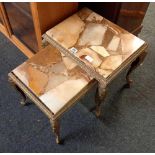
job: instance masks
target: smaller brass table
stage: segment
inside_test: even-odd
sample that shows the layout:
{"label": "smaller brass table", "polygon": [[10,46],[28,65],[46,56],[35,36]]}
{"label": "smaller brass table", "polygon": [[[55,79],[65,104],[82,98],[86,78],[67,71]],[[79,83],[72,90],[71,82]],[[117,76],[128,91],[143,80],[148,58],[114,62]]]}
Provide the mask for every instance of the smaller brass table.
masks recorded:
{"label": "smaller brass table", "polygon": [[60,52],[52,46],[48,46],[45,50],[37,54],[33,57],[25,62],[10,73],[9,74],[9,80],[22,96],[21,104],[25,106],[27,97],[29,97],[47,116],[49,118],[53,128],[53,130],[56,135],[56,142],[60,144],[60,140],[59,131],[60,133],[59,119],[63,114],[65,112],[71,108],[75,104],[77,100],[83,96],[87,91],[89,89],[95,84],[95,80],[88,77],[84,71],[76,64],[72,62],[69,58],[62,58]]}
{"label": "smaller brass table", "polygon": [[92,87],[96,84],[98,84],[95,99],[96,106],[95,107],[97,116],[100,116],[100,106],[106,94],[106,89],[109,83],[124,69],[128,66],[131,65],[126,77],[128,88],[131,84],[131,80],[129,78],[130,73],[139,65],[142,63],[147,53],[146,51],[147,45],[144,41],[131,34],[92,11],[86,8],[85,8],[68,18],[48,31],[43,36],[46,42],[51,43],[43,51],[38,53],[33,57],[25,62],[9,73],[9,79],[17,89],[23,96],[22,104],[25,104],[26,96],[28,96],[48,117],[53,127],[53,130],[56,136],[56,142],[60,144],[60,127],[59,120],[63,113],[70,109],[76,102],[79,99]]}

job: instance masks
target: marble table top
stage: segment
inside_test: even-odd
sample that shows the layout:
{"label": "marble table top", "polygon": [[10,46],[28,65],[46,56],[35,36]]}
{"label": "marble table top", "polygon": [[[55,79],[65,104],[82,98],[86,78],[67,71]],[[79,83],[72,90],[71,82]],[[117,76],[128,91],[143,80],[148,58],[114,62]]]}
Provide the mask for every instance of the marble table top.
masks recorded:
{"label": "marble table top", "polygon": [[120,27],[107,20],[101,16],[87,8],[84,8],[78,12],[74,14],[57,25],[46,32],[47,35],[70,52],[77,57],[82,61],[88,66],[92,68],[95,72],[101,75],[106,79],[120,66],[130,57],[142,46],[143,46],[145,42],[137,37],[126,31]]}
{"label": "marble table top", "polygon": [[51,46],[46,50],[42,52],[37,53],[36,55],[22,64],[12,71],[18,78],[24,84],[50,109],[54,114],[57,114],[70,100],[87,86],[92,79],[88,77],[84,71],[76,64],[71,60],[67,57],[61,55],[61,54],[58,50]]}

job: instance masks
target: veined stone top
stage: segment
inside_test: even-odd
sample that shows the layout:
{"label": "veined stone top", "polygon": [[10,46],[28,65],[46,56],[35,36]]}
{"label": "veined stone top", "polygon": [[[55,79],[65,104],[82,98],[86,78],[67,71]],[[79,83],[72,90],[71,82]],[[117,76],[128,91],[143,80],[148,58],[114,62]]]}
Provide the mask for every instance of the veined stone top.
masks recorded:
{"label": "veined stone top", "polygon": [[74,14],[57,25],[46,32],[46,34],[60,45],[66,49],[77,57],[87,65],[101,75],[106,79],[124,62],[138,50],[139,48],[143,46],[145,42],[137,37],[118,26],[109,21],[98,14],[87,8],[84,8],[78,12]]}

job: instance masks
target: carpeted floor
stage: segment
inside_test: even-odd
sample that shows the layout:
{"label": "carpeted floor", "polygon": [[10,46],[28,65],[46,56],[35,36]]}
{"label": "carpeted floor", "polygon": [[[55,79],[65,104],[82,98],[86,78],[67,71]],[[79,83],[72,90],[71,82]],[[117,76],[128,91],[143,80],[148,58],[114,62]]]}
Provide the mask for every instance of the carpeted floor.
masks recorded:
{"label": "carpeted floor", "polygon": [[134,83],[130,89],[123,89],[123,85],[125,84],[125,71],[114,81],[111,84],[108,89],[108,95],[106,99],[105,104],[102,108],[102,115],[100,119],[97,119],[94,114],[89,112],[89,107],[93,105],[93,96],[94,90],[92,90],[63,117],[61,123],[62,128],[61,133],[61,137],[65,140],[64,145],[59,145],[55,144],[55,140],[48,120],[42,112],[33,104],[29,106],[22,107],[19,103],[19,95],[10,85],[7,80],[7,74],[13,69],[26,60],[26,57],[9,41],[0,33],[0,112],[0,152],[155,152],[155,19],[154,21],[155,13],[155,3],[151,3],[144,21],[144,28],[139,36],[149,43],[149,53],[145,61],[144,65],[140,67],[131,75],[134,80]]}

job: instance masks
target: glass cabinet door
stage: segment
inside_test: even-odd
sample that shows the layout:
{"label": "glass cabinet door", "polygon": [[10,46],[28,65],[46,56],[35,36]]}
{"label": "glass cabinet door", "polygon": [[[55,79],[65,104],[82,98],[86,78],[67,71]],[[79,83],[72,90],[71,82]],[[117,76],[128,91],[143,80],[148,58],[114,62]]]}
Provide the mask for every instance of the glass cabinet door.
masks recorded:
{"label": "glass cabinet door", "polygon": [[3,24],[1,11],[0,12],[0,24],[4,25]]}
{"label": "glass cabinet door", "polygon": [[3,24],[3,18],[1,8],[0,9],[0,24],[4,25]]}
{"label": "glass cabinet door", "polygon": [[8,18],[12,33],[14,35],[23,43],[31,50],[34,51],[38,51],[38,45],[35,32],[33,20],[31,12],[30,3],[24,2],[5,2],[4,4],[3,2],[5,9],[6,13]]}

